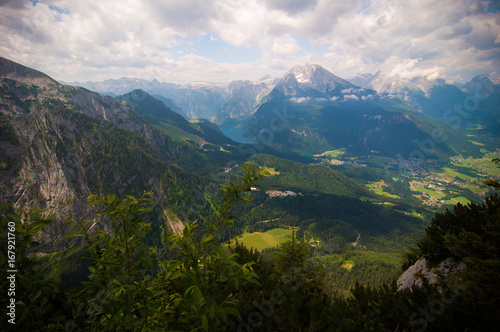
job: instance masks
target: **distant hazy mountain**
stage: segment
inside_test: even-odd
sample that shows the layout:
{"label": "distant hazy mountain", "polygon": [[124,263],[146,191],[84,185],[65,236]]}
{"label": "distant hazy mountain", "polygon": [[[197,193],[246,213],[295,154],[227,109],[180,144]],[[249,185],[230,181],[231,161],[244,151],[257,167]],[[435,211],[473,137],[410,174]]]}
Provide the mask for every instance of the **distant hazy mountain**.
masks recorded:
{"label": "distant hazy mountain", "polygon": [[[248,137],[265,142],[277,149],[285,150],[289,149],[304,154],[315,154],[338,148],[346,148],[352,154],[378,154],[391,157],[410,156],[412,152],[424,149],[421,142],[433,142],[435,130],[439,130],[443,136],[446,132],[447,141],[436,144],[426,152],[426,158],[430,159],[449,156],[457,153],[470,154],[479,154],[479,148],[470,142],[464,132],[452,128],[450,124],[436,120],[412,109],[407,102],[387,93],[378,94],[367,87],[362,88],[334,75],[318,65],[295,66],[280,80],[248,121],[244,125]],[[377,82],[382,79],[380,74],[361,78],[357,82]],[[435,86],[443,83],[438,82],[426,89],[432,97]],[[452,87],[456,91],[463,95],[462,90]]]}
{"label": "distant hazy mountain", "polygon": [[[179,114],[173,111],[162,102],[143,91],[144,90],[136,89],[129,93],[116,97],[115,99],[125,105],[133,109],[145,120],[168,136],[178,141],[189,141],[197,145],[203,146],[204,143],[211,143],[217,145],[231,145],[237,145],[237,143],[224,136],[217,126],[207,120],[199,120],[191,123]],[[220,146],[215,146],[212,148],[220,149]]]}
{"label": "distant hazy mountain", "polygon": [[161,101],[166,106],[170,109],[179,114],[183,117],[188,120],[189,119],[187,116],[180,107],[179,107],[170,99],[157,94],[152,96],[154,97],[154,98]]}
{"label": "distant hazy mountain", "polygon": [[217,123],[230,125],[232,121],[246,116],[250,114],[261,100],[269,93],[276,83],[278,79],[272,79],[269,75],[256,82],[247,81],[240,80],[229,83],[226,89],[228,96],[224,104],[217,111],[215,115],[215,119]]}
{"label": "distant hazy mountain", "polygon": [[469,127],[473,128],[480,125],[493,134],[500,135],[499,127],[500,111],[500,86],[493,84],[487,75],[477,76],[467,83],[460,85],[447,84],[443,79],[430,80],[424,77],[418,77],[411,79],[405,79],[395,76],[388,76],[378,72],[374,74],[361,74],[350,80],[363,87],[375,90],[379,95],[402,100],[415,110],[464,128]]}
{"label": "distant hazy mountain", "polygon": [[139,79],[130,78],[112,79],[101,82],[72,82],[71,85],[78,85],[97,92],[114,96],[128,93],[136,89],[140,89],[158,98],[173,110],[192,119],[206,119],[220,124],[227,120],[249,114],[265,95],[273,88],[276,81],[269,77],[265,77],[258,82],[244,81],[239,80],[228,83],[196,82],[185,84],[161,83],[156,80],[150,81]]}

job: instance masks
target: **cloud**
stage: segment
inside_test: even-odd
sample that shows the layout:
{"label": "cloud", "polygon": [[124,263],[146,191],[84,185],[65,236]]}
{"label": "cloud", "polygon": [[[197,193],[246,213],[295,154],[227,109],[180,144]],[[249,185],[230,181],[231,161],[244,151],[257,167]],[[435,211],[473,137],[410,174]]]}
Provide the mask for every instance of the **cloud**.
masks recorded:
{"label": "cloud", "polygon": [[355,92],[357,90],[354,88],[350,88],[346,89],[342,89],[341,92],[343,94],[347,94]]}
{"label": "cloud", "polygon": [[494,23],[497,17],[495,13],[489,13],[481,9],[477,2],[445,1],[436,2],[418,1],[382,1],[380,6],[374,6],[365,12],[358,13],[351,18],[347,17],[341,19],[337,27],[342,37],[332,44],[330,49],[335,53],[341,52],[346,56],[357,58],[360,64],[371,72],[381,71],[396,73],[402,68],[406,76],[415,76],[431,72],[438,72],[442,75],[455,71],[457,67],[473,65],[475,72],[488,72],[492,70],[491,62],[482,61],[477,56],[485,56],[492,60],[496,54],[495,38],[500,33],[498,24]]}
{"label": "cloud", "polygon": [[311,97],[302,97],[296,98],[298,97],[293,97],[289,99],[291,100],[290,101],[297,103],[303,103],[311,99],[309,98]]}
{"label": "cloud", "polygon": [[310,10],[316,6],[319,0],[269,0],[268,3],[269,8],[278,9],[283,11],[290,15],[294,15],[302,12],[305,10]]}
{"label": "cloud", "polygon": [[10,0],[0,0],[0,7],[6,7],[15,8],[20,9],[18,8],[23,8],[29,4],[29,2],[28,1]]}
{"label": "cloud", "polygon": [[300,47],[292,36],[288,35],[284,35],[274,38],[270,37],[263,40],[259,44],[264,51],[264,54],[268,56],[279,56],[293,54],[299,51]]}
{"label": "cloud", "polygon": [[[384,72],[409,78],[419,76],[452,78],[456,80],[465,80],[481,73],[500,72],[500,19],[490,3],[477,0],[458,1],[454,0],[430,1],[377,0],[344,2],[325,0],[290,1],[280,0],[248,0],[244,2],[221,0],[196,1],[192,0],[175,1],[125,0],[97,1],[48,0],[40,2],[0,0],[0,23],[0,55],[46,72],[57,79],[68,81],[135,75],[144,78],[157,74],[159,80],[179,82],[194,78],[224,81],[238,78],[257,79],[266,74],[281,76],[293,65],[316,62],[341,77],[351,77],[360,72]],[[227,45],[228,52],[237,48],[252,50],[260,58],[248,57],[247,62],[235,61],[216,62],[208,53],[197,52],[184,41],[202,38],[213,41],[213,46]]]}
{"label": "cloud", "polygon": [[353,94],[349,95],[345,95],[343,96],[344,100],[359,100],[359,97]]}

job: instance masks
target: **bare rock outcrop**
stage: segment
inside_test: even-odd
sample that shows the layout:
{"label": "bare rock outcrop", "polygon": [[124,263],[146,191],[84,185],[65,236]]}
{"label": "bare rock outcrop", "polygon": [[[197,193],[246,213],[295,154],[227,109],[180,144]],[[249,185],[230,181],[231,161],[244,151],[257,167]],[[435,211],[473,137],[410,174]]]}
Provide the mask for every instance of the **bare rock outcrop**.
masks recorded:
{"label": "bare rock outcrop", "polygon": [[413,265],[404,272],[397,281],[398,290],[410,288],[415,285],[419,287],[423,285],[425,278],[429,284],[434,284],[438,282],[440,277],[446,280],[453,274],[465,270],[467,267],[465,263],[456,261],[450,257],[441,262],[437,267],[431,268],[429,263],[423,256]]}

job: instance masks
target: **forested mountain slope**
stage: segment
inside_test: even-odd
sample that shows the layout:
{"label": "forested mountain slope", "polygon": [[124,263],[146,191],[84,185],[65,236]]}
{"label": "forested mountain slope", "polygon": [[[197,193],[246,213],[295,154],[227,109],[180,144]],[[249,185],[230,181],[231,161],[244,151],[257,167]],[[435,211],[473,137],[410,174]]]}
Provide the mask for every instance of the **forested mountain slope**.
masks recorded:
{"label": "forested mountain slope", "polygon": [[[196,195],[192,192],[209,182],[184,170],[205,172],[218,167],[210,159],[210,155],[189,144],[174,141],[154,128],[140,117],[134,110],[122,105],[111,97],[106,97],[82,88],[60,85],[46,75],[1,58],[0,63],[0,133],[0,182],[1,200],[22,208],[37,207],[45,208],[60,218],[73,214],[84,216],[88,214],[85,201],[89,194],[139,194],[144,190],[153,188],[156,194],[155,199],[166,206],[182,201],[186,207]],[[61,233],[54,228],[53,234]]]}

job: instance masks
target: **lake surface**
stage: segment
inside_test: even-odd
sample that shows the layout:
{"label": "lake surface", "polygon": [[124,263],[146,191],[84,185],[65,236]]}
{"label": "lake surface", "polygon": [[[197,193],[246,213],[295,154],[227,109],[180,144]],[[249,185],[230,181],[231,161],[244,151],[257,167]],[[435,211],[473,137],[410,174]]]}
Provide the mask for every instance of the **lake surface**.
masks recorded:
{"label": "lake surface", "polygon": [[235,141],[239,143],[254,144],[258,143],[255,140],[248,138],[243,135],[244,131],[240,128],[229,128],[219,127],[219,128],[223,134]]}

